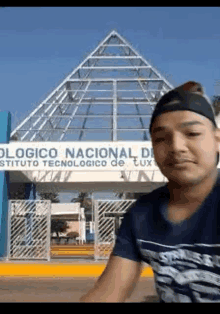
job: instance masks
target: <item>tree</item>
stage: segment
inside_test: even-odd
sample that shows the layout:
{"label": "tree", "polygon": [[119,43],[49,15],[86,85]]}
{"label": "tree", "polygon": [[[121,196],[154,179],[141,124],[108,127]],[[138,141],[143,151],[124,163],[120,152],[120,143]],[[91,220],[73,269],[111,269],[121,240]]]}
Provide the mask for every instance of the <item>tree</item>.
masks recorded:
{"label": "tree", "polygon": [[68,237],[72,239],[77,239],[75,238],[79,237],[79,233],[75,231],[73,232],[69,232],[67,235]]}
{"label": "tree", "polygon": [[220,95],[216,95],[212,97],[212,105],[214,109],[216,117],[220,112]]}
{"label": "tree", "polygon": [[41,200],[50,200],[52,204],[53,203],[58,203],[60,202],[59,198],[59,194],[54,192],[40,192],[38,193],[39,195]]}
{"label": "tree", "polygon": [[78,195],[78,197],[72,199],[71,202],[76,203],[80,203],[80,207],[84,208],[85,215],[86,217],[86,221],[91,221],[92,219],[92,211],[93,201],[91,197],[90,198],[90,193],[86,192],[80,192]]}
{"label": "tree", "polygon": [[[58,242],[60,242],[60,233],[62,232],[66,232],[66,231],[69,227],[67,222],[65,220],[59,219],[51,219],[51,234],[55,232],[57,234]],[[52,204],[53,203],[58,203],[60,202],[59,198],[59,194],[55,192],[44,192],[40,191],[39,194],[41,200],[50,200]]]}
{"label": "tree", "polygon": [[66,232],[69,227],[68,223],[64,220],[60,219],[52,219],[51,222],[51,234],[55,232],[57,235],[58,243],[60,243],[60,237],[59,233],[62,232]]}
{"label": "tree", "polygon": [[69,241],[69,239],[74,239],[75,240],[78,236],[79,238],[79,233],[75,231],[73,232],[71,232],[67,233],[67,241]]}
{"label": "tree", "polygon": [[16,183],[12,182],[14,183],[10,183],[10,199],[15,200],[24,200],[25,198],[25,183]]}
{"label": "tree", "polygon": [[9,141],[18,141],[19,140],[18,135],[16,132],[13,136],[11,136]]}
{"label": "tree", "polygon": [[134,199],[136,200],[141,196],[147,193],[131,192],[119,192],[115,194],[118,198],[122,199],[126,199],[130,200]]}

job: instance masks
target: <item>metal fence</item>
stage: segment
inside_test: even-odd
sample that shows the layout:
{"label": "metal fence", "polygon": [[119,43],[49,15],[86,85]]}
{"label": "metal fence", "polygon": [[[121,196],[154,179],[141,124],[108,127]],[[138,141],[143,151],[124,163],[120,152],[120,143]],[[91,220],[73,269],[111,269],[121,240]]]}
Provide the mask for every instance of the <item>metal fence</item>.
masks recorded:
{"label": "metal fence", "polygon": [[8,259],[43,259],[50,260],[50,240],[51,218],[51,202],[48,200],[9,200],[9,217],[8,240]]}
{"label": "metal fence", "polygon": [[94,200],[95,225],[95,252],[94,256],[96,260],[99,259],[108,259],[111,252],[115,244],[116,232],[120,225],[124,215],[129,209],[136,200]]}

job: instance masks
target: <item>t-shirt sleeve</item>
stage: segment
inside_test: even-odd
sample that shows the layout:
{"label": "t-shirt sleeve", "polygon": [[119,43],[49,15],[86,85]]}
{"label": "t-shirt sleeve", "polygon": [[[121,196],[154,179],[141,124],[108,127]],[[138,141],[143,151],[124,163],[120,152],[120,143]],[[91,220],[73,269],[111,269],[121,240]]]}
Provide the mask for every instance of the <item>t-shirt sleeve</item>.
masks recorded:
{"label": "t-shirt sleeve", "polygon": [[120,227],[118,230],[115,243],[112,254],[116,256],[120,256],[121,257],[139,262],[141,261],[140,253],[139,252],[134,233],[133,226],[134,221],[132,221],[132,216],[131,211],[130,211],[125,214]]}

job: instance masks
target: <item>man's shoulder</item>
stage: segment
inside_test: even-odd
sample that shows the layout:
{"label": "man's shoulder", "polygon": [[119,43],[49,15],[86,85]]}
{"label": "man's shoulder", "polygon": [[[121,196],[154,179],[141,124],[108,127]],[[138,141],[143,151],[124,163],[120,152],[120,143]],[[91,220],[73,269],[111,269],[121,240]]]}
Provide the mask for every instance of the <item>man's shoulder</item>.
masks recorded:
{"label": "man's shoulder", "polygon": [[167,188],[167,185],[165,185],[155,189],[149,193],[144,194],[137,199],[137,200],[132,207],[131,211],[136,214],[139,210],[140,211],[152,208],[153,208],[155,204],[157,207],[158,202],[162,201],[168,198],[169,196],[169,192]]}
{"label": "man's shoulder", "polygon": [[155,189],[149,193],[145,194],[143,194],[140,198],[139,197],[137,201],[143,203],[141,202],[146,202],[157,199],[167,197],[169,192],[168,191],[167,185],[164,185],[160,187]]}

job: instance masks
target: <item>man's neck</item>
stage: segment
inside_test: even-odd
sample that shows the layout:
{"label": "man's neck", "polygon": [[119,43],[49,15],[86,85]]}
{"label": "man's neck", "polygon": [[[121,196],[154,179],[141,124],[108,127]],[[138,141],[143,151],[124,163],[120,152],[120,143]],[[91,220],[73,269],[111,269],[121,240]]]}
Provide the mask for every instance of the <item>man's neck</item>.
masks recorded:
{"label": "man's neck", "polygon": [[168,183],[168,187],[170,194],[170,201],[169,203],[178,207],[179,206],[189,206],[195,207],[202,203],[211,191],[217,179],[218,173],[217,169],[207,178],[206,178],[201,182],[199,184],[188,186],[187,185],[179,186],[174,182],[170,182]]}

